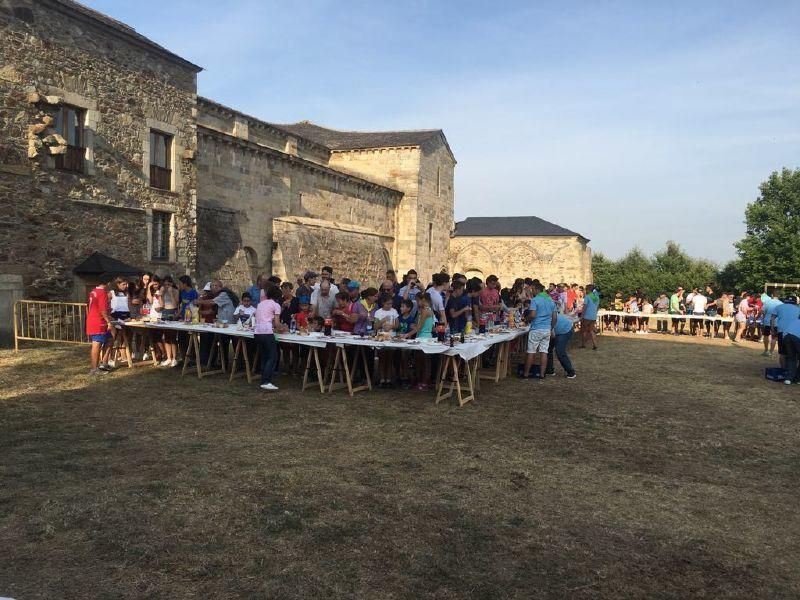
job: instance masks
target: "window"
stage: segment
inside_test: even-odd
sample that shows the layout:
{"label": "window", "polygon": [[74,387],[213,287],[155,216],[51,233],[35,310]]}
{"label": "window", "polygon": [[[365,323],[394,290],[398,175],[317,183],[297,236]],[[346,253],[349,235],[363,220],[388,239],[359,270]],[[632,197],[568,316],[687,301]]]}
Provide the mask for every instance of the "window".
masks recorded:
{"label": "window", "polygon": [[436,184],[437,192],[437,196],[441,196],[441,170],[440,166],[437,166],[437,177]]}
{"label": "window", "polygon": [[431,253],[432,249],[432,237],[433,223],[429,223],[428,236],[428,250],[429,254]]}
{"label": "window", "polygon": [[152,245],[151,260],[169,260],[170,243],[171,214],[166,212],[153,211],[152,216]]}
{"label": "window", "polygon": [[150,135],[150,187],[166,190],[171,190],[171,156],[172,136],[157,131],[151,130]]}
{"label": "window", "polygon": [[84,172],[85,141],[84,122],[84,111],[74,107],[65,105],[59,107],[56,115],[54,128],[57,134],[63,137],[67,143],[66,153],[55,155],[56,168],[67,171],[80,173]]}

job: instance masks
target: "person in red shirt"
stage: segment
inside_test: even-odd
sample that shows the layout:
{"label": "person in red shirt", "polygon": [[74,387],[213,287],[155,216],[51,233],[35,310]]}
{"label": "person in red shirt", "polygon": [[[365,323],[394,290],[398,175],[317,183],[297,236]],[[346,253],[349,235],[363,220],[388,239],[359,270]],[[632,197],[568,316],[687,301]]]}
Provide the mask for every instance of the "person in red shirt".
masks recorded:
{"label": "person in red shirt", "polygon": [[340,292],[335,295],[337,306],[330,312],[334,320],[334,327],[342,332],[352,333],[355,325],[355,321],[352,317],[352,304],[349,295],[345,292]]}
{"label": "person in red shirt", "polygon": [[308,329],[310,313],[310,300],[308,296],[301,296],[299,299],[299,311],[294,315],[296,323],[298,329]]}
{"label": "person in red shirt", "polygon": [[87,303],[86,334],[91,339],[90,360],[91,367],[90,374],[96,375],[108,373],[108,367],[100,368],[100,356],[103,348],[116,334],[116,330],[111,324],[111,318],[109,314],[109,298],[107,288],[107,279],[96,286],[89,294]]}

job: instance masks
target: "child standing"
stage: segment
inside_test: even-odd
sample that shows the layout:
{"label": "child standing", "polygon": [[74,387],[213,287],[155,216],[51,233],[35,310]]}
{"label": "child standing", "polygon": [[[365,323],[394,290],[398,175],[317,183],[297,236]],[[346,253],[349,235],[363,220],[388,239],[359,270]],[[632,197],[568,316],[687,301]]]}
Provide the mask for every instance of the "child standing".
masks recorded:
{"label": "child standing", "polygon": [[[415,320],[413,312],[414,305],[411,299],[403,299],[400,303],[400,314],[398,318],[397,336],[402,339],[409,339],[414,337],[416,330]],[[411,389],[412,385],[411,381],[411,371],[409,363],[411,352],[407,350],[401,350],[399,353],[399,369],[400,383],[404,389]]]}
{"label": "child standing", "polygon": [[[431,307],[431,298],[429,292],[425,292],[417,295],[417,310],[416,339],[429,339],[433,337],[434,316]],[[420,366],[420,374],[418,383],[416,389],[422,391],[426,391],[430,389],[431,367],[431,361],[429,356],[423,353],[421,357],[418,356],[417,362]]]}
{"label": "child standing", "polygon": [[[383,332],[392,332],[396,331],[399,325],[399,315],[397,311],[393,306],[393,296],[389,294],[385,294],[379,298],[378,303],[381,306],[374,312],[374,327],[376,331]],[[389,349],[380,350],[378,355],[379,367],[380,387],[391,387],[394,378],[393,367],[395,350]]]}
{"label": "child standing", "polygon": [[252,304],[252,298],[249,292],[242,292],[241,301],[234,311],[233,316],[242,324],[247,323],[256,312],[256,308]]}

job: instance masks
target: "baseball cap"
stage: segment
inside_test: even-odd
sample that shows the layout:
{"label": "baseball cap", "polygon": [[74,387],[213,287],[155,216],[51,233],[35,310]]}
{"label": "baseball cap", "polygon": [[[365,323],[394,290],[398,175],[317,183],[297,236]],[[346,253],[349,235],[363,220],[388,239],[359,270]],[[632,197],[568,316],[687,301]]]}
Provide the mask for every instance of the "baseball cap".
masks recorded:
{"label": "baseball cap", "polygon": [[359,282],[355,280],[351,280],[347,285],[348,289],[358,289],[361,287]]}

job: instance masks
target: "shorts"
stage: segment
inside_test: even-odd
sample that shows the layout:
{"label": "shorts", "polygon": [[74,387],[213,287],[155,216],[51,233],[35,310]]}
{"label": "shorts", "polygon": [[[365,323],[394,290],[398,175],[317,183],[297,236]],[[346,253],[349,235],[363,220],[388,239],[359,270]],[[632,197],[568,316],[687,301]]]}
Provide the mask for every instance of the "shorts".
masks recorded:
{"label": "shorts", "polygon": [[781,332],[777,332],[778,348],[778,352],[780,356],[785,356],[788,354],[787,353],[783,339],[783,335]]}
{"label": "shorts", "polygon": [[715,309],[708,309],[706,312],[707,316],[713,317],[717,316],[717,310]]}
{"label": "shorts", "polygon": [[541,353],[547,353],[549,349],[550,333],[550,329],[531,329],[528,334],[527,351],[528,354]]}
{"label": "shorts", "polygon": [[92,334],[88,336],[93,343],[104,343],[111,340],[111,334],[107,332],[102,334]]}
{"label": "shorts", "polygon": [[[767,325],[763,325],[762,328],[762,333],[763,335],[768,337],[771,335],[772,331],[771,326]],[[776,334],[777,336],[777,332],[776,330]]]}
{"label": "shorts", "polygon": [[737,313],[735,317],[735,321],[739,323],[742,323],[746,321],[746,317],[743,315]]}

